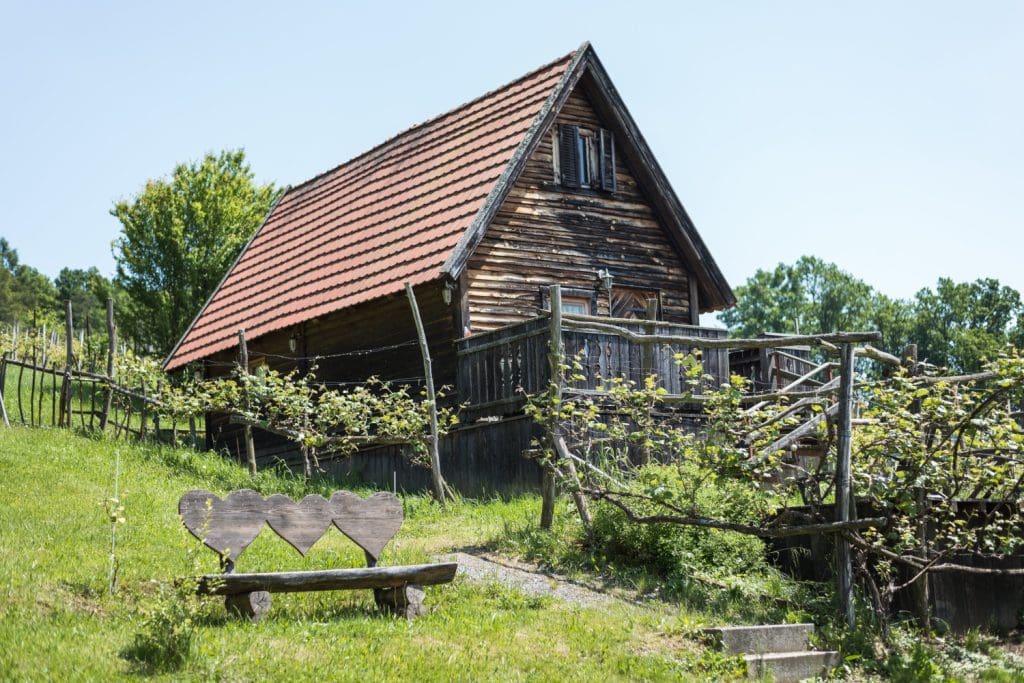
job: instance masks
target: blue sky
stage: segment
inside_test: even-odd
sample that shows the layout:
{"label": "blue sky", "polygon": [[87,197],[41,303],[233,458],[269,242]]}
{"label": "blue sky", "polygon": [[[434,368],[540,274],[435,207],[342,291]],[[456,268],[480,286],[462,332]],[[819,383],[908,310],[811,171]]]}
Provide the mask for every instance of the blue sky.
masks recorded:
{"label": "blue sky", "polygon": [[110,246],[120,227],[108,209],[181,161],[196,159],[207,151],[244,146],[258,179],[292,185],[339,163],[415,123],[451,108],[573,49],[584,39],[593,44],[729,282],[738,286],[756,269],[811,253],[836,263],[893,296],[907,296],[945,275],[962,281],[991,276],[1024,292],[1024,56],[1024,2],[798,2],[592,2],[352,3],[338,2],[0,3],[0,185],[5,189],[0,230],[26,261],[52,276],[64,265],[114,272]]}

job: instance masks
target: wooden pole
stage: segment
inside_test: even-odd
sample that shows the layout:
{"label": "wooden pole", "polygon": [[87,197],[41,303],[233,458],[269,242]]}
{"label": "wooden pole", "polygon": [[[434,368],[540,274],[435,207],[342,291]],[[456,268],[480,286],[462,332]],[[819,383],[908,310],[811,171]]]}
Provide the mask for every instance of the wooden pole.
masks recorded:
{"label": "wooden pole", "polygon": [[[562,313],[561,290],[560,285],[552,285],[549,289],[550,312],[549,325],[549,369],[551,385],[553,389],[553,400],[559,405],[562,397],[562,379],[561,375],[562,355]],[[554,473],[551,465],[545,465],[542,483],[542,507],[540,525],[541,529],[550,529],[553,520],[556,493]],[[553,454],[560,435],[560,421],[556,413],[552,418],[549,428]]]}
{"label": "wooden pole", "polygon": [[[256,478],[257,472],[256,457],[252,431],[252,427],[248,425],[243,425],[243,432],[247,459],[250,475]],[[249,363],[247,347],[244,328],[239,330],[238,334],[239,340],[239,360],[240,372],[244,373],[248,376],[249,370]]]}
{"label": "wooden pole", "polygon": [[[72,365],[74,353],[73,352],[73,314],[71,300],[65,301],[66,335],[66,353],[65,374],[63,386],[64,404],[64,410],[61,417],[66,420],[66,427],[71,429],[72,423]],[[62,417],[66,414],[66,418]]]}
{"label": "wooden pole", "polygon": [[6,382],[7,368],[7,359],[8,353],[5,351],[2,356],[2,360],[0,360],[0,413],[5,427],[10,427],[10,423],[5,403],[4,396]]}
{"label": "wooden pole", "polygon": [[[158,443],[160,440],[160,414],[158,406],[154,403],[154,438]],[[156,396],[157,401],[161,401],[162,391],[162,382],[157,381]]]}
{"label": "wooden pole", "polygon": [[[841,348],[840,384],[837,444],[837,461],[835,477],[835,517],[837,522],[850,522],[852,501],[851,486],[852,414],[853,404],[854,348],[852,343],[844,343]],[[840,534],[836,534],[836,544],[837,584],[841,610],[848,627],[853,628],[855,624],[851,551],[849,542]]]}
{"label": "wooden pole", "polygon": [[439,452],[437,405],[432,373],[432,364],[426,337],[414,291],[410,283],[406,282],[405,288],[411,307],[418,338],[422,359],[426,385],[427,399],[429,403],[430,431],[428,446],[431,465],[431,472],[435,497],[441,505],[445,505],[445,497],[444,482],[441,471]]}
{"label": "wooden pole", "polygon": [[100,425],[100,432],[105,431],[108,423],[112,405],[115,364],[115,358],[117,342],[114,318],[114,306],[112,298],[108,298],[106,309],[106,321],[108,336],[108,346],[106,370],[107,385],[105,390],[104,405],[102,411]]}
{"label": "wooden pole", "polygon": [[[930,605],[928,572],[922,572],[917,581],[910,585],[910,589],[913,599],[915,616],[920,627],[927,633],[930,629]],[[920,486],[916,491],[916,500],[918,507],[918,516],[922,520],[918,533],[918,539],[920,544],[918,555],[924,565],[928,563],[928,527],[927,523],[928,515],[927,510],[928,502],[926,489]],[[912,343],[905,346],[902,353],[902,362],[912,375],[917,374],[918,346]],[[920,400],[916,400],[910,410],[915,413],[920,411]]]}

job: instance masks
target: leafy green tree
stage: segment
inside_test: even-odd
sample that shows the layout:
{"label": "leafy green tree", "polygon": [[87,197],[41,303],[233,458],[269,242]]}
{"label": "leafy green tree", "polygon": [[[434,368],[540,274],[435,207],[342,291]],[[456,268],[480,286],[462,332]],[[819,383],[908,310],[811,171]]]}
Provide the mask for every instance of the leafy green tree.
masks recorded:
{"label": "leafy green tree", "polygon": [[89,326],[94,331],[104,328],[106,300],[114,296],[112,283],[97,270],[96,266],[88,269],[63,268],[54,282],[56,289],[58,302],[71,301],[74,317],[75,327]]}
{"label": "leafy green tree", "polygon": [[940,366],[967,372],[976,370],[982,366],[985,360],[995,358],[1008,343],[1021,344],[1024,340],[1024,310],[1020,295],[1017,291],[990,278],[979,279],[969,283],[957,283],[947,278],[940,278],[934,291],[925,287],[917,293],[913,302],[914,315],[910,328],[910,340],[918,344],[918,357]]}
{"label": "leafy green tree", "polygon": [[167,353],[177,341],[264,217],[279,193],[273,184],[257,185],[242,149],[206,155],[200,162],[178,165],[169,178],[149,181],[140,193],[131,200],[118,202],[111,212],[122,224],[122,234],[112,245],[117,267],[115,282],[126,291],[128,305],[121,323],[128,335],[156,353]]}
{"label": "leafy green tree", "polygon": [[34,268],[20,262],[17,252],[5,238],[0,238],[0,320],[7,322],[29,322],[35,317],[38,322],[47,317],[56,307],[57,295],[54,285],[47,277]]}
{"label": "leafy green tree", "polygon": [[871,286],[847,273],[835,265],[812,256],[802,256],[794,265],[778,264],[772,271],[758,270],[747,282],[736,289],[738,303],[735,307],[722,313],[720,317],[738,336],[756,336],[766,332],[806,334],[858,329],[870,326],[877,296]]}
{"label": "leafy green tree", "polygon": [[720,317],[737,336],[756,336],[765,332],[810,334],[847,330],[876,329],[883,334],[882,348],[898,354],[908,342],[918,344],[918,358],[936,365],[964,372],[973,372],[998,355],[1009,343],[1024,344],[1024,305],[1017,291],[990,278],[967,283],[957,283],[947,278],[940,278],[935,289],[923,288],[910,300],[894,299],[880,293],[867,283],[816,257],[804,256],[793,264],[779,264],[772,271],[759,270],[737,289],[737,306],[722,313]]}

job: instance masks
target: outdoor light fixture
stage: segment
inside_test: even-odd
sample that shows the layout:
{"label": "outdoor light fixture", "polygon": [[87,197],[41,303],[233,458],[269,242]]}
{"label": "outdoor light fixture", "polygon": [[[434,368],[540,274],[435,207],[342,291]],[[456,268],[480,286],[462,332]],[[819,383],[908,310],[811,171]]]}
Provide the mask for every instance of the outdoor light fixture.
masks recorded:
{"label": "outdoor light fixture", "polygon": [[445,305],[450,305],[452,301],[453,296],[453,292],[456,287],[455,283],[447,280],[444,284],[442,291],[442,299]]}
{"label": "outdoor light fixture", "polygon": [[291,352],[295,352],[297,348],[298,342],[298,338],[297,334],[292,334],[288,340],[288,347]]}
{"label": "outdoor light fixture", "polygon": [[605,268],[598,271],[597,274],[603,288],[610,291],[613,285],[614,277],[609,270]]}

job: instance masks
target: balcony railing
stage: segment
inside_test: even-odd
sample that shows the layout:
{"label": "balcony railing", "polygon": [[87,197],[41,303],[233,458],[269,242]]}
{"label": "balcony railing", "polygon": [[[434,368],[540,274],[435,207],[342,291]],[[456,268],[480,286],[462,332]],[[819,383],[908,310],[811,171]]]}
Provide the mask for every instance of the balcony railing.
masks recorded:
{"label": "balcony railing", "polygon": [[[701,349],[695,339],[724,339],[726,330],[662,322],[573,315],[563,315],[557,329],[565,359],[579,359],[583,379],[570,381],[565,388],[572,390],[597,390],[607,378],[620,377],[640,383],[649,375],[655,375],[659,385],[671,395],[685,392],[685,370],[677,361],[677,355],[698,352],[704,372],[712,378],[708,383],[716,386],[729,380],[728,349]],[[545,390],[551,379],[549,355],[553,347],[552,339],[555,334],[549,312],[537,318],[459,340],[456,345],[458,362],[457,385],[459,402],[468,403],[465,416],[470,419],[513,414],[523,406],[525,395]]]}

